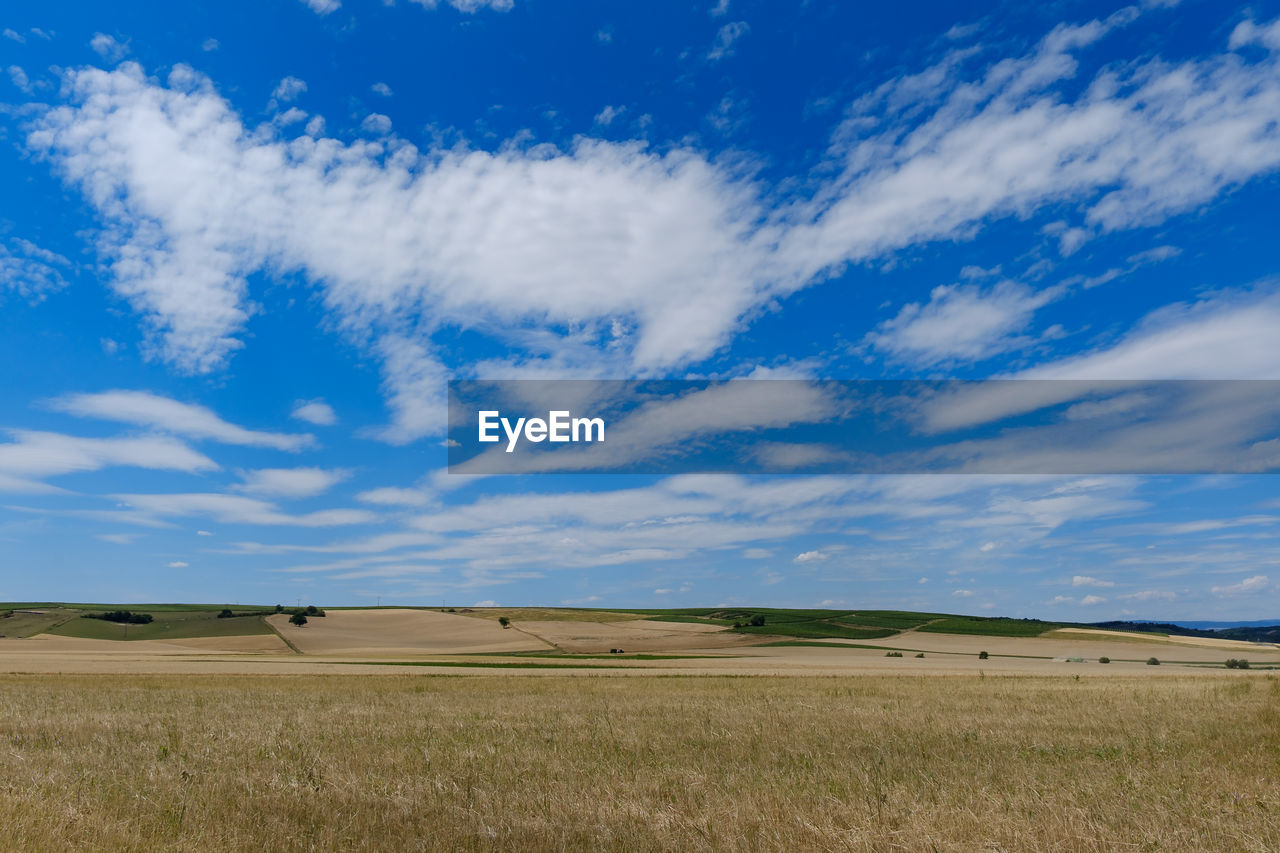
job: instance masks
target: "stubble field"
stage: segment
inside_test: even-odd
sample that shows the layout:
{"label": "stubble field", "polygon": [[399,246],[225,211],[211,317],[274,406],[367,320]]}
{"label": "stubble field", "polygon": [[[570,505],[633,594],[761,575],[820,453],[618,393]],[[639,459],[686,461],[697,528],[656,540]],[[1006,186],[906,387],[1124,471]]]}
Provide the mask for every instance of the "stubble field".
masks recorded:
{"label": "stubble field", "polygon": [[386,676],[0,675],[0,824],[12,849],[313,850],[888,850],[1280,850],[1280,678],[1248,672],[1218,677],[1041,676],[673,677]]}

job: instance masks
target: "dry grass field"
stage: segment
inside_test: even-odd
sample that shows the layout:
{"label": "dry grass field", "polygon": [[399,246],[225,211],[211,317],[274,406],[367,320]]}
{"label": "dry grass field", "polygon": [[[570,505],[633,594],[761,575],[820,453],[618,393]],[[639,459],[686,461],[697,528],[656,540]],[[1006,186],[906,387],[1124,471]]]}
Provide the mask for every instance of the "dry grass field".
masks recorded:
{"label": "dry grass field", "polygon": [[701,677],[691,678],[436,677],[406,674],[366,676],[0,676],[0,826],[8,849],[307,850],[1181,850],[1266,851],[1280,849],[1280,679],[1267,672],[1215,677],[858,676],[833,678]]}

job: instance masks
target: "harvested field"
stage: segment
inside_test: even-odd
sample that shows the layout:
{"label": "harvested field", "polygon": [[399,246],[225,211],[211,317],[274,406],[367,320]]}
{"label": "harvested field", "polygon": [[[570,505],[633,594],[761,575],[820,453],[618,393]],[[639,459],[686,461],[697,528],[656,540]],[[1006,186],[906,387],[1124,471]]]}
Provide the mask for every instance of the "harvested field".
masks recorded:
{"label": "harvested field", "polygon": [[426,610],[377,609],[373,610],[332,610],[324,618],[312,618],[303,628],[289,625],[289,615],[279,614],[268,617],[267,622],[304,654],[345,655],[386,654],[434,654],[520,651],[546,649],[550,646],[520,631],[502,628],[497,622]]}

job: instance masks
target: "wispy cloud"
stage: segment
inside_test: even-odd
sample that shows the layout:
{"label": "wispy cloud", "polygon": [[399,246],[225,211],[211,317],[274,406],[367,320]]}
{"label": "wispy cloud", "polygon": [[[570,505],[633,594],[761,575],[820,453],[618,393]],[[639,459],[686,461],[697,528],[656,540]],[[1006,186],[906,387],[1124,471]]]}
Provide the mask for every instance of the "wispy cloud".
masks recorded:
{"label": "wispy cloud", "polygon": [[196,439],[207,439],[228,444],[296,451],[312,445],[315,437],[307,434],[292,434],[251,430],[225,421],[206,407],[181,402],[146,392],[117,390],[97,393],[72,394],[52,399],[47,403],[50,408],[78,416],[147,426]]}

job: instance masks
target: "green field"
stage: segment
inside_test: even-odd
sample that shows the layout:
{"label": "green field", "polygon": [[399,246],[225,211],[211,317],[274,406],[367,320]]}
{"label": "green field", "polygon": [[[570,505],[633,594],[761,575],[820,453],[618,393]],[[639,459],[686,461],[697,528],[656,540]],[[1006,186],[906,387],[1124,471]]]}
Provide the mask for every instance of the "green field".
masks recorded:
{"label": "green field", "polygon": [[65,620],[49,629],[47,633],[79,638],[121,640],[158,640],[274,634],[264,620],[262,612],[222,619],[217,617],[218,610],[156,610],[136,608],[133,612],[146,612],[154,616],[154,621],[144,625],[126,625],[78,616]]}
{"label": "green field", "polygon": [[[639,611],[655,621],[695,622],[737,627],[733,628],[737,633],[806,638],[873,639],[887,637],[904,630],[918,628],[947,615],[904,611],[793,609],[739,607],[735,608],[697,608]],[[764,625],[750,625],[752,617],[764,616]]]}
{"label": "green field", "polygon": [[1015,619],[999,617],[990,618],[962,616],[951,616],[922,625],[918,630],[926,632],[1015,637],[1035,637],[1048,631],[1067,626],[1063,624],[1030,619]]}

